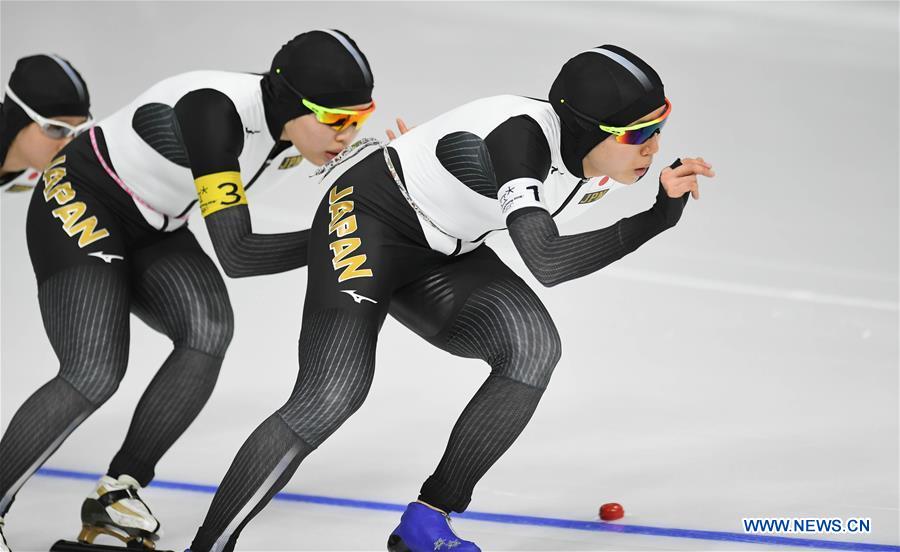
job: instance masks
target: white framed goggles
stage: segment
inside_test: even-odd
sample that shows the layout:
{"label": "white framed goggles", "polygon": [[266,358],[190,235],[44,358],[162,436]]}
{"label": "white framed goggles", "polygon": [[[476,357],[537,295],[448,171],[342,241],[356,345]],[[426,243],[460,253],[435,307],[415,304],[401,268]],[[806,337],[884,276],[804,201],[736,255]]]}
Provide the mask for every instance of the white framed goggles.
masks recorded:
{"label": "white framed goggles", "polygon": [[77,136],[90,128],[94,123],[93,119],[89,116],[84,123],[74,126],[63,121],[44,117],[35,111],[20,99],[16,95],[8,86],[6,90],[6,95],[22,108],[28,117],[38,125],[43,133],[51,139],[62,139]]}

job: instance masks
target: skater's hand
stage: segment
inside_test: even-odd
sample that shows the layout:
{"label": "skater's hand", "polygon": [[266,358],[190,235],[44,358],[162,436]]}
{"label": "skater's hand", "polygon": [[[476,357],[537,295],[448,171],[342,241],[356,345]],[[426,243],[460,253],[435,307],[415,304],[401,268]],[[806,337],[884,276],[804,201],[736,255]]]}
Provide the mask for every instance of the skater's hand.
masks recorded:
{"label": "skater's hand", "polygon": [[681,158],[681,165],[673,169],[669,167],[662,170],[660,177],[660,182],[670,198],[679,198],[689,191],[696,201],[700,198],[699,185],[697,181],[697,174],[711,178],[715,176],[712,166],[701,157],[695,158]]}
{"label": "skater's hand", "polygon": [[[406,134],[410,129],[415,127],[408,127],[403,119],[398,117],[396,121],[397,126],[401,135]],[[387,129],[386,134],[389,140],[394,140],[397,136],[391,129]]]}

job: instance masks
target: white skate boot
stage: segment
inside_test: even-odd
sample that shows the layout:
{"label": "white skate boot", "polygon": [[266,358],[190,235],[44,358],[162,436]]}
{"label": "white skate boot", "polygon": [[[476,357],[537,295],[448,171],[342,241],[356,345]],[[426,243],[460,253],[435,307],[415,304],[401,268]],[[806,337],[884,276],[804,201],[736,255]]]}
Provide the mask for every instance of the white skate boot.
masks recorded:
{"label": "white skate boot", "polygon": [[122,541],[130,548],[142,548],[153,551],[160,534],[160,524],[137,493],[141,488],[138,482],[128,475],[121,475],[117,480],[105,475],[101,478],[96,489],[83,503],[81,513],[83,528],[78,537],[78,542],[92,544],[97,536],[104,534],[112,536]]}

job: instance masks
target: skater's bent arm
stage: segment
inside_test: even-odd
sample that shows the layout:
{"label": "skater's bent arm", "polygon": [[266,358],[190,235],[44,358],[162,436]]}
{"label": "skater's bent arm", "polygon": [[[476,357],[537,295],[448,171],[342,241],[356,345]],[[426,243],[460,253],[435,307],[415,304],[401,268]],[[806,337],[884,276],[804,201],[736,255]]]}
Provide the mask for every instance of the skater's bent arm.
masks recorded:
{"label": "skater's bent arm", "polygon": [[197,189],[201,211],[217,256],[226,274],[234,278],[277,273],[305,266],[307,257],[308,230],[287,233],[269,234],[253,234],[250,214],[240,175],[239,156],[243,147],[243,126],[234,104],[225,94],[213,89],[200,89],[188,93],[175,104],[175,112]]}
{"label": "skater's bent arm", "polygon": [[678,223],[689,194],[674,198],[668,196],[662,184],[660,184],[655,204],[648,210],[631,217],[625,218],[606,228],[573,235],[561,236],[555,222],[546,210],[538,207],[529,207],[513,211],[507,218],[507,225],[514,244],[529,269],[542,284],[548,287],[595,272],[630,253],[657,234]]}
{"label": "skater's bent arm", "polygon": [[218,258],[226,274],[232,278],[236,278],[279,273],[306,266],[309,237],[309,230],[305,230],[287,233],[267,234],[252,233],[250,212],[245,204],[234,208],[220,211],[207,217],[206,224]]}
{"label": "skater's bent arm", "polygon": [[503,183],[498,189],[498,200],[514,243],[529,269],[542,284],[549,287],[596,271],[633,251],[650,238],[677,223],[687,198],[669,198],[661,186],[656,203],[649,211],[621,220],[611,227],[575,235],[561,236],[544,202],[543,184],[551,170],[568,170],[564,167],[551,167],[550,145],[539,125],[529,116],[520,116],[507,120],[485,139],[498,183]]}

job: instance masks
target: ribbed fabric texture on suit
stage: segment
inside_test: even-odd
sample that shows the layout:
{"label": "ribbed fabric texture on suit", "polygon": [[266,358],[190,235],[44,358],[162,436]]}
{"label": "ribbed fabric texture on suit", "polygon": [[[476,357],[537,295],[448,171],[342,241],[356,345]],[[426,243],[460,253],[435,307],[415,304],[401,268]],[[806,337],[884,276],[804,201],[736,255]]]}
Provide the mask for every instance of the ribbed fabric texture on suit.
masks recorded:
{"label": "ribbed fabric texture on suit", "polygon": [[279,273],[307,265],[309,230],[286,233],[268,234],[253,234],[249,208],[244,204],[212,213],[205,220],[218,259],[227,275],[233,278]]}
{"label": "ribbed fabric texture on suit", "polygon": [[42,283],[38,291],[40,306],[47,335],[60,362],[59,374],[25,401],[13,417],[0,443],[0,515],[5,514],[18,490],[84,419],[114,393],[126,369],[129,346],[129,289],[126,273],[121,269],[99,266],[81,266],[58,273]]}
{"label": "ribbed fabric texture on suit", "polygon": [[595,272],[630,253],[659,233],[674,226],[680,217],[687,199],[687,194],[681,198],[669,198],[660,185],[655,205],[651,209],[621,220],[609,227],[573,235],[560,236],[556,224],[548,212],[538,208],[527,208],[511,214],[508,218],[510,235],[520,255],[536,278],[544,285],[551,286]]}
{"label": "ribbed fabric texture on suit", "polygon": [[288,425],[306,442],[317,447],[363,404],[373,380],[378,327],[379,321],[370,317],[359,316],[339,309],[324,309],[304,318],[299,349],[300,371],[291,396],[278,412]]}
{"label": "ribbed fabric texture on suit", "polygon": [[276,413],[264,421],[250,436],[239,451],[217,491],[205,519],[190,547],[193,552],[232,551],[240,533],[246,525],[290,479],[303,459],[314,449],[298,437]]}
{"label": "ribbed fabric texture on suit", "polygon": [[281,408],[258,427],[241,448],[218,489],[206,517],[191,546],[193,552],[232,550],[241,530],[290,479],[302,460],[331,434],[362,405],[372,381],[379,317],[359,317],[339,309],[325,309],[305,315],[299,348],[300,372],[291,396]]}
{"label": "ribbed fabric texture on suit", "polygon": [[456,317],[448,335],[446,349],[459,356],[484,359],[492,368],[491,374],[466,407],[452,430],[448,445],[437,469],[423,485],[419,499],[445,511],[463,512],[470,501],[474,486],[516,440],[531,418],[561,356],[561,341],[550,315],[533,291],[522,280],[497,280],[472,294]]}
{"label": "ribbed fabric texture on suit", "polygon": [[178,253],[159,258],[133,284],[133,311],[151,326],[172,339],[174,348],[139,401],[123,446],[112,461],[108,473],[113,478],[128,473],[144,487],[154,478],[156,464],[195,419],[208,400],[214,388],[224,356],[234,331],[234,319],[226,287],[218,270],[204,252],[199,251]]}

